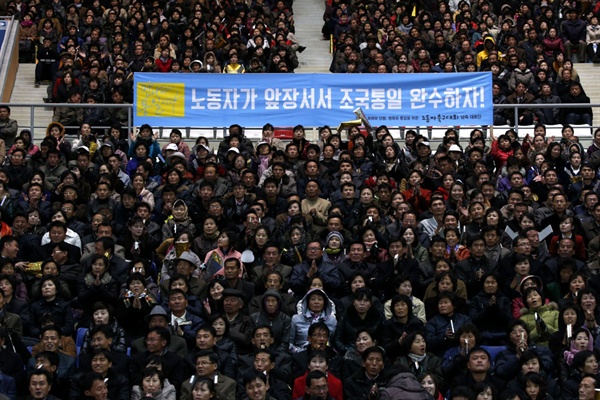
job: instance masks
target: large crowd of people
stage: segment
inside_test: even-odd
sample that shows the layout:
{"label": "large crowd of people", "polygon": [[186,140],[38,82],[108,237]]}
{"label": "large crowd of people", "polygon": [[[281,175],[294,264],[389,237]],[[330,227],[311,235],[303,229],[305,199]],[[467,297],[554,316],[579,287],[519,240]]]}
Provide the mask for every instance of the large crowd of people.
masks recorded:
{"label": "large crowd of people", "polygon": [[[461,146],[456,129],[448,129],[438,148],[410,129],[397,142],[384,125],[369,133],[354,126],[341,133],[321,126],[316,142],[309,141],[301,124],[293,128],[293,140],[281,141],[270,123],[263,127],[260,142],[248,140],[241,125],[231,125],[216,150],[204,136],[187,143],[181,130],[171,130],[168,144],[160,145],[153,126],[141,125],[138,135],[126,131],[127,109],[58,107],[42,141],[35,145],[30,130],[20,130],[7,105],[0,108],[0,398],[65,399],[317,399],[592,400],[600,382],[600,272],[600,129],[595,130],[591,146],[585,150],[569,124],[591,123],[592,110],[577,108],[535,108],[535,103],[588,103],[572,61],[598,61],[598,2],[469,2],[403,3],[332,0],[326,4],[324,35],[334,41],[333,72],[417,72],[492,71],[495,103],[533,103],[531,109],[520,109],[519,124],[536,124],[533,136],[520,137],[515,130],[473,129],[466,147]],[[36,61],[36,83],[50,81],[48,102],[132,103],[132,72],[143,71],[215,73],[292,72],[303,49],[295,39],[291,1],[119,2],[86,1],[39,3],[11,0],[5,6],[21,20],[21,58]],[[496,109],[494,124],[515,124],[514,116]],[[560,138],[547,137],[545,124],[565,124]]]}
{"label": "large crowd of people", "polygon": [[544,124],[536,125],[534,136],[521,137],[513,130],[473,129],[467,148],[461,147],[456,130],[449,128],[438,148],[412,130],[405,131],[402,146],[383,125],[368,133],[355,126],[340,134],[322,126],[317,142],[309,142],[301,125],[294,127],[292,141],[280,141],[270,123],[264,126],[259,144],[248,140],[241,125],[230,125],[226,138],[213,150],[204,136],[189,144],[175,128],[162,148],[149,124],[128,138],[117,125],[106,135],[83,122],[76,135],[69,135],[60,123],[52,122],[38,147],[10,116],[10,107],[0,106],[0,148],[7,153],[0,172],[0,344],[1,396],[41,399],[193,399],[429,399],[593,400],[600,381],[598,362],[600,355],[600,204],[599,200],[600,128],[595,131],[593,144],[585,150],[568,124],[559,138],[547,137]]}

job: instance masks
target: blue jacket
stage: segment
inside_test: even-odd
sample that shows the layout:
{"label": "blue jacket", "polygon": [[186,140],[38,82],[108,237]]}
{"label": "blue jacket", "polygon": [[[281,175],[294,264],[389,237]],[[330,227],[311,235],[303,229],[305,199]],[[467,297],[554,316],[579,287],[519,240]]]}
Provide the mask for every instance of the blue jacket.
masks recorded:
{"label": "blue jacket", "polygon": [[[334,304],[322,290],[318,289],[313,289],[307,293],[299,303],[299,313],[293,316],[290,333],[290,352],[295,353],[303,351],[308,347],[308,328],[314,323],[320,321],[325,322],[330,331],[330,337],[333,337],[337,326],[337,320],[335,314],[335,308]],[[310,295],[315,292],[320,292],[325,298],[325,303],[324,310],[318,315],[314,315],[308,308],[308,302]]]}
{"label": "blue jacket", "polygon": [[434,353],[434,354],[442,356],[448,349],[454,346],[454,342],[450,340],[447,340],[445,334],[447,330],[451,328],[451,319],[454,327],[454,332],[457,332],[465,323],[471,323],[471,319],[467,316],[456,312],[451,318],[446,315],[437,314],[425,324],[425,336],[428,350]]}
{"label": "blue jacket", "polygon": [[[337,267],[321,259],[322,260],[317,260],[317,274],[323,281],[325,291],[332,293],[336,292],[342,284],[342,277]],[[294,266],[289,280],[290,286],[297,298],[305,295],[309,282],[307,274],[311,266],[312,260],[306,260],[301,263]]]}

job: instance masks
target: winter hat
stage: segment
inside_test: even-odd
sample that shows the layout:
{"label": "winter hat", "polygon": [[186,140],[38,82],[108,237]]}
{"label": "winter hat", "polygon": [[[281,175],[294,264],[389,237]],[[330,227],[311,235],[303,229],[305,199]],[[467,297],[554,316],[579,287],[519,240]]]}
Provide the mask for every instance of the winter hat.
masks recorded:
{"label": "winter hat", "polygon": [[343,236],[340,232],[336,231],[332,231],[327,235],[325,243],[326,243],[326,247],[328,245],[331,238],[333,237],[337,237],[340,241],[340,248],[343,248],[344,244],[344,240]]}

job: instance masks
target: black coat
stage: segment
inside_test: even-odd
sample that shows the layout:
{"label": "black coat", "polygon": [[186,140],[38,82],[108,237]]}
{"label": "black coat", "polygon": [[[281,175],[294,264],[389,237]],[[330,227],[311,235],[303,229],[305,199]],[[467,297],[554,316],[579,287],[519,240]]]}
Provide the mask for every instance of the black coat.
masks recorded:
{"label": "black coat", "polygon": [[333,338],[334,347],[339,353],[344,354],[349,350],[353,349],[357,335],[360,330],[367,329],[377,340],[380,336],[384,324],[384,317],[376,310],[372,307],[369,309],[364,319],[360,318],[354,306],[347,309],[344,315],[339,322]]}
{"label": "black coat", "polygon": [[388,357],[393,360],[400,355],[400,344],[397,342],[404,332],[409,333],[418,331],[422,329],[424,325],[422,321],[410,313],[406,324],[402,324],[397,318],[394,317],[384,322],[381,340]]}
{"label": "black coat", "polygon": [[48,302],[44,299],[41,299],[33,302],[30,309],[31,313],[31,319],[32,323],[30,332],[33,337],[39,337],[40,333],[39,322],[40,318],[45,314],[52,314],[55,325],[60,328],[61,334],[63,335],[72,336],[74,329],[74,320],[71,305],[58,296],[54,301]]}
{"label": "black coat", "polygon": [[384,387],[387,382],[384,378],[382,372],[373,380],[369,379],[366,374],[364,367],[358,370],[343,382],[344,396],[345,400],[364,400],[369,399],[369,393],[373,385],[375,384],[379,386]]}

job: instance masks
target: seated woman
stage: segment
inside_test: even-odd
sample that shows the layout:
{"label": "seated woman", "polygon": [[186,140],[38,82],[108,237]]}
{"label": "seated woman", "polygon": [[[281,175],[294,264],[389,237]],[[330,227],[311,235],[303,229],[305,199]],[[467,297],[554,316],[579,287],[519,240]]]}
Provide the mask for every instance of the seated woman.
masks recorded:
{"label": "seated woman", "polygon": [[519,362],[523,355],[527,351],[531,351],[538,355],[541,361],[540,366],[545,372],[549,374],[554,372],[554,365],[552,355],[547,347],[537,345],[530,340],[530,336],[528,328],[524,321],[520,320],[512,320],[507,326],[508,342],[506,349],[499,352],[495,360],[495,373],[498,378],[508,381],[515,378],[519,370],[518,368]]}
{"label": "seated woman", "polygon": [[[566,303],[560,307],[558,320],[559,328],[557,332],[551,335],[548,346],[554,359],[558,360],[562,358],[565,351],[569,350],[570,344],[570,338],[567,337],[567,326],[571,326],[570,331],[571,335],[577,329],[583,326],[585,319],[579,306],[573,303]],[[566,375],[562,377],[566,380]]]}
{"label": "seated woman", "polygon": [[523,298],[525,305],[525,310],[520,317],[525,323],[531,335],[531,340],[538,345],[547,345],[550,335],[554,333],[558,330],[558,306],[554,303],[544,304],[545,299],[543,293],[536,288],[530,288],[525,291]]}
{"label": "seated woman", "polygon": [[202,230],[198,236],[193,240],[192,248],[195,253],[199,256],[201,260],[205,259],[208,252],[217,247],[217,240],[220,235],[219,229],[215,218],[211,216],[207,216],[202,223]]}
{"label": "seated woman", "polygon": [[425,337],[420,332],[411,332],[403,340],[401,346],[401,355],[395,363],[406,367],[416,376],[424,372],[433,375],[441,388],[444,388],[445,379],[442,370],[442,359],[427,351],[427,343]]}
{"label": "seated woman", "polygon": [[454,293],[450,292],[441,292],[437,298],[437,314],[428,320],[425,326],[425,337],[432,352],[436,354],[442,354],[450,348],[452,342],[456,337],[457,330],[467,323],[471,323],[470,318],[463,314],[456,312],[460,301]]}
{"label": "seated woman", "polygon": [[581,327],[573,329],[572,336],[568,339],[569,346],[567,350],[565,350],[561,359],[557,360],[558,367],[561,377],[567,380],[569,368],[572,366],[575,355],[582,351],[587,350],[594,351],[594,339],[590,332],[585,327]]}
{"label": "seated woman", "polygon": [[152,240],[148,234],[144,220],[137,216],[132,216],[127,223],[127,231],[119,237],[118,243],[125,248],[125,260],[132,260],[135,258],[143,258],[152,260],[154,251],[152,247]]}
{"label": "seated woman", "polygon": [[[144,286],[151,294],[156,301],[159,297],[159,286],[155,282],[152,273],[151,267],[149,264],[148,260],[143,259],[139,258],[134,258],[129,264],[129,275],[136,273],[141,274],[145,282]],[[120,295],[121,295],[130,288],[127,283],[122,283],[120,290]]]}
{"label": "seated woman", "polygon": [[599,358],[597,349],[593,350],[584,350],[577,353],[573,358],[570,371],[571,371],[566,381],[563,381],[561,387],[561,395],[566,399],[578,398],[578,388],[582,378],[586,375],[590,375],[597,376],[598,372],[598,362]]}
{"label": "seated woman", "polygon": [[219,350],[229,354],[231,359],[237,364],[238,354],[237,346],[230,336],[230,325],[225,314],[212,314],[208,320],[208,323],[215,329],[216,335],[215,337],[216,341],[216,346]]}
{"label": "seated woman", "polygon": [[[412,303],[412,307],[411,308],[412,314],[424,323],[426,322],[425,305],[423,301],[413,295],[413,280],[407,275],[399,275],[394,280],[394,287],[397,287],[396,294],[408,296]],[[384,309],[386,319],[389,319],[393,317],[393,309],[391,305],[393,298],[385,302]]]}
{"label": "seated woman", "polygon": [[329,387],[329,395],[335,400],[343,400],[342,383],[329,369],[329,357],[324,350],[316,350],[311,353],[308,364],[308,367],[304,375],[298,377],[294,382],[294,386],[292,394],[292,399],[296,399],[303,398],[306,391],[306,377],[309,372],[318,370],[327,374],[327,384]]}
{"label": "seated woman", "polygon": [[[217,275],[223,275],[224,271],[223,269],[225,261],[230,258],[236,258],[241,261],[241,253],[235,249],[238,237],[233,231],[223,231],[217,239],[217,246],[215,249],[208,252],[205,258],[204,263],[206,267],[206,274],[207,278],[211,278]],[[243,264],[241,270],[243,274],[244,269]]]}
{"label": "seated woman", "polygon": [[[543,381],[547,393],[552,396],[551,398],[556,399],[560,398],[560,388],[556,381],[553,377],[549,377],[542,368],[542,361],[535,351],[525,351],[518,361],[518,373],[515,378],[507,382],[506,390],[519,394],[523,399],[526,398],[527,379],[526,376],[534,373],[543,379],[537,381]],[[539,382],[538,386],[542,386]]]}
{"label": "seated woman", "polygon": [[366,349],[379,344],[368,329],[363,329],[357,333],[357,336],[355,340],[355,347],[348,351],[342,359],[343,360],[340,371],[340,378],[344,380],[352,375],[363,366],[362,357],[363,354]]}
{"label": "seated woman", "polygon": [[424,325],[422,321],[413,314],[412,300],[408,295],[398,294],[391,299],[390,309],[392,310],[392,317],[385,321],[382,331],[382,344],[392,362],[400,355],[401,343],[409,333],[422,329]]}
{"label": "seated woman", "polygon": [[30,308],[31,314],[31,329],[30,333],[32,337],[38,337],[40,334],[40,322],[43,316],[47,314],[52,315],[55,325],[60,328],[62,336],[72,336],[74,329],[74,324],[73,311],[69,303],[64,300],[60,297],[61,289],[61,284],[57,276],[49,275],[43,275],[39,282],[41,298],[33,301]]}
{"label": "seated woman", "polygon": [[423,263],[429,260],[429,254],[427,250],[420,242],[416,232],[413,227],[408,226],[402,228],[400,232],[399,236],[405,238],[407,245],[407,257],[416,259],[419,263]]}
{"label": "seated woman", "polygon": [[444,400],[444,397],[441,392],[440,388],[433,375],[425,372],[422,372],[417,378],[422,387],[432,396],[434,400]]}
{"label": "seated woman", "polygon": [[[513,319],[519,319],[523,310],[525,308],[523,300],[523,293],[528,289],[534,287],[541,291],[543,290],[543,283],[540,277],[533,275],[528,275],[523,277],[517,286],[517,290],[512,292],[508,291],[506,292],[511,293],[512,300],[511,303],[511,311]],[[546,304],[550,302],[546,299]]]}
{"label": "seated woman", "polygon": [[176,392],[175,387],[171,385],[168,389],[164,384],[165,380],[163,372],[153,367],[147,367],[142,374],[142,380],[140,385],[135,385],[132,390],[131,395],[131,400],[140,400],[146,397],[157,399],[170,400],[176,400]]}
{"label": "seated woman", "polygon": [[561,238],[572,238],[575,242],[575,253],[574,257],[585,262],[586,258],[585,244],[582,236],[576,233],[573,216],[565,215],[560,219],[559,228],[560,232],[556,235],[552,236],[549,247],[549,251],[552,257],[557,257],[558,243]]}
{"label": "seated woman", "polygon": [[488,274],[482,278],[483,282],[483,290],[472,298],[469,307],[468,315],[471,319],[480,329],[482,333],[482,339],[480,344],[489,345],[501,345],[505,338],[505,330],[508,323],[512,318],[510,311],[510,300],[499,290],[500,280],[498,276],[494,274]]}
{"label": "seated woman", "polygon": [[188,208],[185,202],[178,198],[173,204],[172,213],[172,218],[168,218],[166,222],[162,226],[162,240],[164,241],[169,238],[173,238],[177,233],[179,231],[186,230],[193,237],[196,230],[195,226],[188,214]]}
{"label": "seated woman", "polygon": [[372,307],[372,294],[370,290],[365,287],[357,289],[353,294],[353,301],[351,306],[346,309],[338,325],[333,338],[333,345],[340,355],[344,355],[347,351],[353,347],[355,338],[358,331],[368,328],[376,338],[379,338],[384,322],[383,314],[379,311]]}
{"label": "seated woman", "polygon": [[[455,273],[448,271],[443,271],[435,276],[434,280],[428,287],[425,293],[424,299],[426,315],[429,319],[437,313],[438,305],[437,303],[439,294],[443,292],[453,292],[462,302],[460,305],[462,311],[467,300],[466,287],[463,281],[456,278]],[[442,259],[436,262],[436,270],[439,269],[438,264],[448,264],[448,260]]]}
{"label": "seated woman", "polygon": [[126,289],[118,297],[116,309],[116,317],[119,322],[127,334],[128,342],[143,336],[146,332],[146,317],[157,303],[157,298],[147,287],[147,282],[144,276],[138,272],[133,272],[128,278],[126,284]]}
{"label": "seated woman", "polygon": [[110,267],[108,259],[103,255],[93,255],[90,267],[80,279],[77,286],[78,290],[78,300],[84,311],[85,316],[88,318],[92,316],[93,306],[97,301],[103,301],[109,304],[115,304],[118,296],[119,290],[117,282],[110,272]]}
{"label": "seated woman", "polygon": [[[362,272],[358,272],[353,274],[349,281],[350,281],[350,287],[351,293],[334,302],[336,302],[336,315],[343,315],[348,308],[352,307],[354,302],[354,295],[358,289],[363,288],[367,288],[367,284],[368,280]],[[378,298],[372,295],[372,308],[373,308],[383,315],[383,306]]]}
{"label": "seated woman", "polygon": [[325,292],[321,289],[312,289],[303,297],[298,306],[298,313],[292,317],[290,337],[290,352],[297,353],[306,349],[308,345],[307,334],[309,326],[313,323],[319,321],[325,322],[329,328],[332,336],[334,335],[337,327],[337,321],[333,304]]}
{"label": "seated woman", "polygon": [[481,340],[481,333],[473,323],[467,323],[457,330],[458,345],[447,350],[443,356],[442,363],[442,371],[447,382],[451,382],[453,378],[461,374],[467,368],[467,361],[469,350],[480,346]]}
{"label": "seated woman", "polygon": [[109,325],[113,332],[113,340],[111,346],[111,351],[125,353],[127,349],[124,329],[120,327],[115,317],[114,308],[110,305],[101,301],[94,303],[92,310],[92,322],[88,330],[84,335],[81,353],[89,353],[94,349],[91,341],[90,332],[95,326],[104,325]]}

